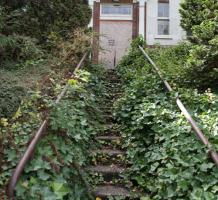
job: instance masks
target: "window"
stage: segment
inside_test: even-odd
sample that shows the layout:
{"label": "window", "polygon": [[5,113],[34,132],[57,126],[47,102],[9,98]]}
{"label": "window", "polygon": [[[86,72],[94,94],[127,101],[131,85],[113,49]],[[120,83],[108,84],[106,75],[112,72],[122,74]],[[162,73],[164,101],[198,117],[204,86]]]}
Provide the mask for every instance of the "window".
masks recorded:
{"label": "window", "polygon": [[115,4],[113,5],[102,5],[102,15],[132,15],[132,6],[130,5],[123,5]]}
{"label": "window", "polygon": [[112,20],[110,19],[117,20],[132,20],[132,14],[133,10],[132,5],[128,4],[101,4],[101,19],[106,20]]}
{"label": "window", "polygon": [[169,17],[169,3],[158,3],[158,17]]}
{"label": "window", "polygon": [[170,33],[170,27],[169,10],[169,3],[163,3],[159,2],[158,5],[158,35],[169,35]]}
{"label": "window", "polygon": [[169,20],[160,20],[159,18],[158,23],[158,35],[169,35]]}

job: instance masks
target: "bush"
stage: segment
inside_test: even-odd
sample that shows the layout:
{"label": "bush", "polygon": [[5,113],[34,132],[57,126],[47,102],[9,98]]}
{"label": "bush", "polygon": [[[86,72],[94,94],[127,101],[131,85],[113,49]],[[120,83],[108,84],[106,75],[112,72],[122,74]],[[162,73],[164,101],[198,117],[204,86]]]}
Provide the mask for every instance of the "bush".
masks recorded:
{"label": "bush", "polygon": [[181,8],[180,12],[182,17],[182,26],[187,32],[191,34],[189,38],[193,45],[190,51],[190,56],[188,60],[189,70],[187,74],[191,74],[192,78],[196,80],[200,78],[202,79],[197,83],[208,81],[210,85],[218,81],[218,76],[217,72],[218,62],[218,28],[217,24],[218,12],[218,2],[215,0],[197,0],[199,1],[191,0],[186,0],[181,4]]}
{"label": "bush", "polygon": [[89,52],[91,50],[92,34],[92,33],[87,31],[84,29],[76,29],[73,33],[69,34],[69,37],[67,41],[63,40],[56,42],[57,46],[57,51],[56,53],[59,58],[65,63],[72,66],[73,64],[73,66],[77,64],[84,54],[85,52]]}
{"label": "bush", "polygon": [[25,1],[19,5],[15,3],[9,3],[3,1],[1,4],[6,7],[7,12],[6,25],[3,31],[4,33],[9,34],[13,33],[27,36],[31,37],[36,38],[41,42],[46,43],[49,35],[52,33],[56,33],[58,36],[66,38],[69,32],[70,33],[77,28],[82,27],[86,27],[90,20],[91,15],[91,11],[86,1],[82,0],[66,0],[62,1],[46,0],[31,0],[29,1]]}
{"label": "bush", "polygon": [[19,62],[28,60],[32,59],[36,60],[43,56],[43,52],[37,44],[37,40],[27,37],[15,35],[8,36],[2,35],[0,35],[0,50],[1,48],[0,55],[0,60],[3,61],[8,61]]}
{"label": "bush", "polygon": [[1,81],[0,90],[0,118],[11,118],[17,110],[25,93],[23,87],[13,86],[12,85],[7,83],[7,84]]}

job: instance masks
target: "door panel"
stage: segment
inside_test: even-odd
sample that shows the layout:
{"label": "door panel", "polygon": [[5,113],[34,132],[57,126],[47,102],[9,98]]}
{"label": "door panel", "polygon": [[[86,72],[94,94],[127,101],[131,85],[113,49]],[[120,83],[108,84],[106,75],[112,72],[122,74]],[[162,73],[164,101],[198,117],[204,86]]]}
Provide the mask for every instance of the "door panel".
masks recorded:
{"label": "door panel", "polygon": [[124,55],[126,54],[131,42],[132,38],[132,21],[101,21],[100,24],[100,46],[101,50],[99,56],[99,58],[100,62],[104,64],[106,68],[111,69],[115,68],[115,67]]}

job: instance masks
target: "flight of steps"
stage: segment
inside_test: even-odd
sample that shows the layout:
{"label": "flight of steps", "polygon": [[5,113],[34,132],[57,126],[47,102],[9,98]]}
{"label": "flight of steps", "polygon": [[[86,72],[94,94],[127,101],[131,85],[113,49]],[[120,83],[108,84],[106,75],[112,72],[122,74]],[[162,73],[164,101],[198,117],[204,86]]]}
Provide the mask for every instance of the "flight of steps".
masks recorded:
{"label": "flight of steps", "polygon": [[106,122],[107,126],[106,130],[100,133],[96,138],[97,143],[99,144],[99,149],[91,151],[92,157],[93,165],[88,168],[89,173],[93,175],[93,179],[97,181],[93,187],[96,199],[99,198],[103,200],[119,199],[120,200],[132,199],[136,199],[133,192],[129,183],[124,180],[122,176],[126,169],[126,165],[124,160],[125,152],[122,148],[122,139],[120,134],[118,130],[118,126],[113,118],[112,111],[113,113],[113,104],[115,100],[119,97],[121,87],[120,82],[115,72],[111,70],[110,72],[109,70],[106,77],[107,83],[106,87],[107,91],[107,95],[104,97],[105,101],[101,107],[101,108],[104,113],[104,119]]}

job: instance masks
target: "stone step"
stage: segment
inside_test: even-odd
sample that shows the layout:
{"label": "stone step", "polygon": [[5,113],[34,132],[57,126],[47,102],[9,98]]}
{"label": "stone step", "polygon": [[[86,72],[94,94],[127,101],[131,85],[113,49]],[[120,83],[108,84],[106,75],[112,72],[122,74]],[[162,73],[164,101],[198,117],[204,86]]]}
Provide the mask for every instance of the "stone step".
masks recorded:
{"label": "stone step", "polygon": [[120,165],[115,165],[111,164],[113,165],[100,165],[88,167],[88,169],[86,170],[93,172],[105,174],[110,175],[118,175],[125,171],[125,168],[123,167],[118,166]]}
{"label": "stone step", "polygon": [[106,165],[117,164],[119,165],[124,163],[125,157],[125,152],[120,150],[114,149],[113,150],[110,146],[110,149],[108,148],[103,149],[95,150],[91,152],[91,158],[93,165]]}
{"label": "stone step", "polygon": [[128,189],[124,187],[113,185],[104,185],[100,186],[97,186],[94,192],[97,198],[98,197],[102,198],[119,197],[130,197],[131,195]]}
{"label": "stone step", "polygon": [[102,146],[106,148],[116,149],[120,149],[118,150],[122,149],[122,138],[118,136],[112,135],[106,135],[104,136],[100,136],[96,137],[98,143]]}
{"label": "stone step", "polygon": [[126,153],[124,151],[111,149],[99,149],[101,150],[96,150],[92,151],[92,154],[106,154],[112,156],[123,155]]}

